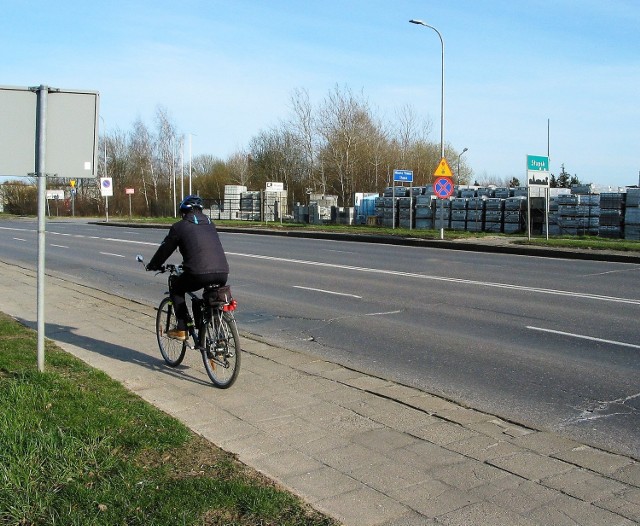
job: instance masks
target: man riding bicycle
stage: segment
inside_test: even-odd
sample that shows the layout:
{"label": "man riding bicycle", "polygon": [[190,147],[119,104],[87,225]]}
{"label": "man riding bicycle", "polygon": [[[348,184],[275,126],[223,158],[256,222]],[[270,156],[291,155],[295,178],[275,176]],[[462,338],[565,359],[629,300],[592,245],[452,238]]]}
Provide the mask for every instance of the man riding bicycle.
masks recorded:
{"label": "man riding bicycle", "polygon": [[168,331],[167,336],[183,341],[188,338],[187,325],[188,311],[185,299],[186,292],[193,292],[211,284],[226,285],[229,269],[227,259],[214,224],[202,213],[203,205],[200,196],[188,195],[179,206],[182,219],[172,225],[167,235],[146,267],[150,271],[160,270],[162,266],[175,250],[179,249],[183,259],[183,273],[170,282],[170,297],[173,304],[177,322],[176,328]]}

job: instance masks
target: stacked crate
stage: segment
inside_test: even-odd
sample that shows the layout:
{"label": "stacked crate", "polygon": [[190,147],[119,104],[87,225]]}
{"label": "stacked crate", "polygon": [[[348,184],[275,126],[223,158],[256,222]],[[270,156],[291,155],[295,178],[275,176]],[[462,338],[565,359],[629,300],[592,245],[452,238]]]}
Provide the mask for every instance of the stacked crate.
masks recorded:
{"label": "stacked crate", "polygon": [[506,234],[510,234],[520,232],[524,230],[525,224],[526,205],[527,201],[526,197],[522,196],[504,198],[504,211],[503,232]]}
{"label": "stacked crate", "polygon": [[503,231],[504,210],[504,200],[500,198],[490,197],[485,200],[485,232],[500,233]]}
{"label": "stacked crate", "polygon": [[412,223],[413,215],[411,207],[412,203],[412,197],[398,197],[398,226],[401,228],[406,228],[408,229],[413,227]]}
{"label": "stacked crate", "polygon": [[625,198],[625,194],[614,192],[600,193],[600,212],[598,236],[608,238],[622,238],[623,226]]}
{"label": "stacked crate", "polygon": [[240,194],[240,209],[239,218],[243,220],[256,221],[260,221],[260,215],[261,205],[260,192],[256,191],[252,191],[250,192],[246,191]]}
{"label": "stacked crate", "polygon": [[600,210],[600,195],[591,193],[589,194],[579,194],[579,204],[577,208],[576,220],[577,220],[578,235],[598,235],[599,230]]}
{"label": "stacked crate", "polygon": [[240,202],[241,194],[247,191],[247,187],[240,185],[225,185],[224,190],[224,196],[223,209],[220,215],[220,219],[238,219],[240,216]]}
{"label": "stacked crate", "polygon": [[467,208],[467,231],[478,232],[484,231],[486,210],[485,209],[486,197],[482,196],[480,197],[472,197],[468,199]]}
{"label": "stacked crate", "polygon": [[[600,196],[597,194],[581,194],[573,193],[571,194],[564,194],[557,196],[558,206],[557,218],[558,230],[560,234],[576,236],[589,235],[597,235],[599,231],[600,217]],[[572,190],[579,190],[588,185],[583,185]]]}
{"label": "stacked crate", "polygon": [[420,195],[416,196],[415,205],[415,225],[417,229],[432,229],[434,225],[434,204],[437,202],[433,195]]}
{"label": "stacked crate", "polygon": [[355,207],[332,207],[331,211],[332,222],[336,224],[347,225],[355,225]]}
{"label": "stacked crate", "polygon": [[281,191],[264,191],[264,217],[265,221],[281,220],[288,212],[287,205],[287,190]]}
{"label": "stacked crate", "polygon": [[468,198],[464,197],[457,197],[450,200],[450,215],[451,219],[450,224],[450,228],[454,230],[462,231],[466,230],[467,222],[467,214]]}
{"label": "stacked crate", "polygon": [[626,201],[624,220],[624,238],[631,240],[640,240],[640,188],[627,188]]}
{"label": "stacked crate", "polygon": [[579,196],[574,194],[563,194],[558,196],[558,204],[557,221],[559,233],[562,235],[577,235],[577,228],[578,224],[576,218],[576,210],[579,203]]}
{"label": "stacked crate", "polygon": [[[559,211],[559,195],[549,196],[549,212],[548,221],[549,229],[548,234],[553,236],[560,235],[560,228],[558,223]],[[543,227],[543,234],[546,234],[546,223]]]}
{"label": "stacked crate", "polygon": [[451,199],[438,199],[435,203],[434,214],[434,228],[437,230],[450,228],[451,210]]}

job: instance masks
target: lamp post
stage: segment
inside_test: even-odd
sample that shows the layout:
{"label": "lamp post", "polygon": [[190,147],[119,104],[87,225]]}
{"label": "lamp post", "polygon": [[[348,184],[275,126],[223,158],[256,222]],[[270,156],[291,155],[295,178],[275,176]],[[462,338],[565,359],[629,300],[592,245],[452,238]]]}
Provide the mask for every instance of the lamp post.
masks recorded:
{"label": "lamp post", "polygon": [[[441,33],[434,27],[420,20],[412,19],[408,22],[427,27],[435,31],[440,39],[441,45],[441,112],[440,133],[441,159],[445,159],[444,132],[444,42]],[[441,199],[441,223],[443,222],[444,208],[443,203]],[[440,235],[441,239],[444,239],[444,226],[441,224]]]}
{"label": "lamp post", "polygon": [[441,153],[441,158],[445,158],[444,145],[444,42],[441,33],[434,27],[420,20],[415,19],[411,19],[410,22],[411,23],[424,26],[433,29],[437,34],[440,40],[441,44],[441,114],[440,132]]}
{"label": "lamp post", "polygon": [[463,154],[467,151],[468,151],[468,148],[465,147],[462,151],[458,156],[457,169],[456,175],[459,179],[460,175],[460,159]]}

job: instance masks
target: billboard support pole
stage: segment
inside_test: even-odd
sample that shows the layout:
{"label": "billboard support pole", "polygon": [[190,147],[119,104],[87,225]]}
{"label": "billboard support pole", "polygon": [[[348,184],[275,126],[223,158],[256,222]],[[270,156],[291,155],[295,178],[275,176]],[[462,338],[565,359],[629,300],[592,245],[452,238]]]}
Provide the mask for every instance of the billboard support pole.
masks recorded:
{"label": "billboard support pole", "polygon": [[46,200],[46,176],[45,172],[46,130],[47,100],[48,90],[46,86],[41,85],[35,89],[37,93],[36,132],[36,174],[38,181],[38,254],[37,277],[37,365],[40,372],[44,372],[45,344],[45,297],[44,293],[45,277],[45,266]]}

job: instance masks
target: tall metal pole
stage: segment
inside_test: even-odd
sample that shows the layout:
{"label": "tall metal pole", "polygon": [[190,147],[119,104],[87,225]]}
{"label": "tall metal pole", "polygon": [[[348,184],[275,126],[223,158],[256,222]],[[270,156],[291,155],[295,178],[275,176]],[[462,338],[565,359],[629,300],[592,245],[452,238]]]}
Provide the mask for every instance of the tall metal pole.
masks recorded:
{"label": "tall metal pole", "polygon": [[430,28],[436,32],[441,42],[441,117],[440,128],[441,158],[445,158],[444,141],[444,112],[445,98],[444,94],[445,92],[444,85],[445,81],[444,42],[441,33],[434,27],[420,20],[412,19],[410,23],[421,25]]}
{"label": "tall metal pole", "polygon": [[192,135],[190,132],[189,137],[189,195],[192,195]]}
{"label": "tall metal pole", "polygon": [[36,175],[38,179],[38,255],[37,278],[37,365],[40,372],[44,372],[45,342],[45,296],[44,292],[45,280],[45,240],[46,224],[45,220],[46,212],[46,182],[45,163],[46,141],[46,127],[47,105],[48,87],[41,85],[37,89],[36,142]]}
{"label": "tall metal pole", "polygon": [[[441,45],[441,106],[440,141],[441,159],[445,159],[444,132],[444,104],[445,98],[444,94],[445,90],[444,85],[445,81],[444,42],[441,33],[434,27],[422,21],[423,20],[412,19],[409,23],[425,26],[435,31],[440,39]],[[441,219],[441,225],[440,238],[444,240],[444,226]],[[444,214],[442,202],[442,217]]]}
{"label": "tall metal pole", "polygon": [[182,202],[184,199],[184,135],[182,135],[180,141],[180,155],[181,177],[181,197],[180,201]]}

